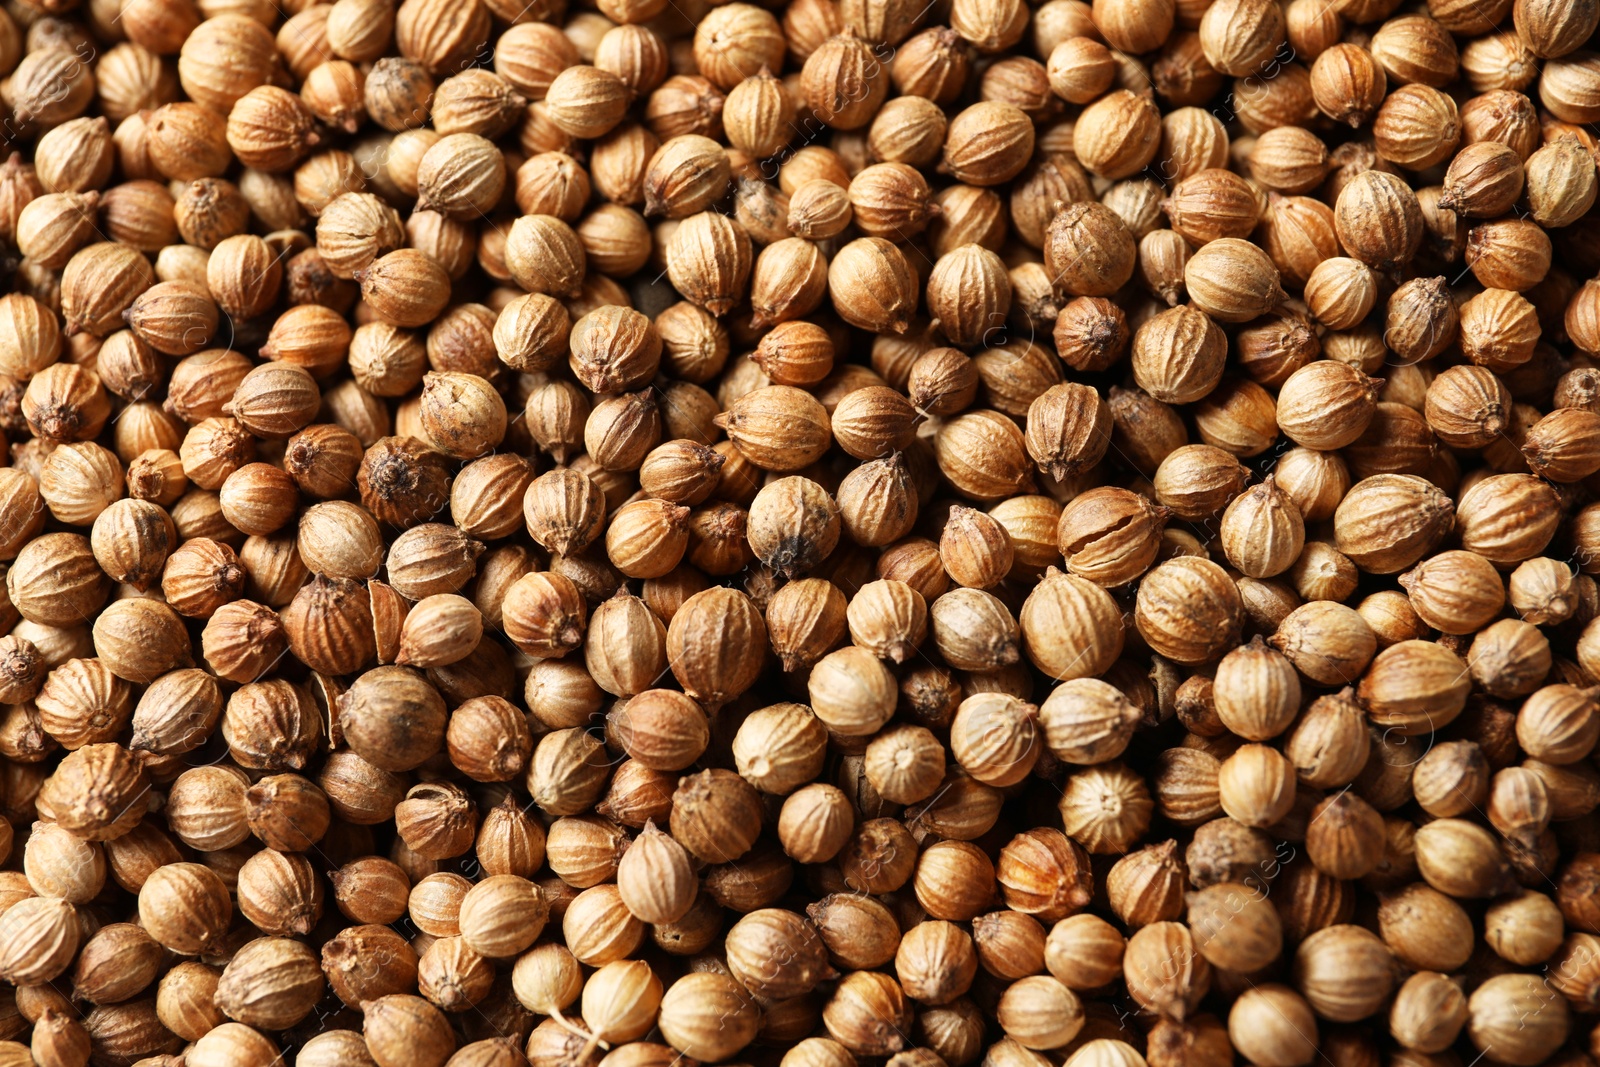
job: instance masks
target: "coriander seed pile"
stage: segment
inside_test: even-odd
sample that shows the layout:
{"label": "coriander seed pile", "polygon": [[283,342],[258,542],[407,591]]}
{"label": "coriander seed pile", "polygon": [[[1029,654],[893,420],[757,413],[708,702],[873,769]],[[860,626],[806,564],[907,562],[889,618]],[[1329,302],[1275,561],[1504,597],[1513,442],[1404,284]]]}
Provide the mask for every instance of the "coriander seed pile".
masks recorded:
{"label": "coriander seed pile", "polygon": [[0,14],[0,948],[0,1067],[1598,1067],[1600,1046],[1600,0],[2,0]]}

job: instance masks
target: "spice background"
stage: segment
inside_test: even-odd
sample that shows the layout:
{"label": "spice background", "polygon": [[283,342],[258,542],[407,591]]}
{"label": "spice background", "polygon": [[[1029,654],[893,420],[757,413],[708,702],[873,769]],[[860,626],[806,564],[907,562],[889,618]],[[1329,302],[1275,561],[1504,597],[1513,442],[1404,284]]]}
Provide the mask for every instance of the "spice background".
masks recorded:
{"label": "spice background", "polygon": [[1600,1043],[1600,0],[77,0],[4,0],[0,5],[0,1059],[0,1067],[1469,1067],[1596,1067]]}

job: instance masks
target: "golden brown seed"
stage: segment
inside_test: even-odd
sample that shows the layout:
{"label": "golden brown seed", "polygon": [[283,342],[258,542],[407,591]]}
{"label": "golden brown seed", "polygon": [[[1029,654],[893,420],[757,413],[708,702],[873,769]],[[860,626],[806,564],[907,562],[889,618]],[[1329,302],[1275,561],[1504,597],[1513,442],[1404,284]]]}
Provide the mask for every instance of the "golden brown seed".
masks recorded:
{"label": "golden brown seed", "polygon": [[1200,309],[1216,318],[1229,322],[1247,321],[1271,310],[1283,297],[1278,271],[1264,251],[1248,242],[1233,238],[1223,238],[1206,244],[1190,258],[1185,268],[1185,284],[1191,298]]}
{"label": "golden brown seed", "polygon": [[1340,242],[1351,255],[1376,271],[1393,274],[1414,255],[1422,240],[1422,214],[1415,195],[1398,177],[1376,170],[1368,170],[1357,176],[1341,190],[1335,209],[1335,219]]}

